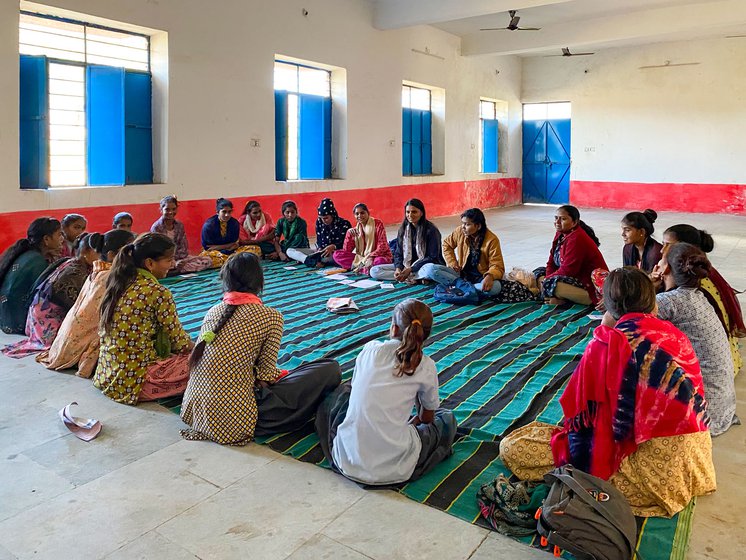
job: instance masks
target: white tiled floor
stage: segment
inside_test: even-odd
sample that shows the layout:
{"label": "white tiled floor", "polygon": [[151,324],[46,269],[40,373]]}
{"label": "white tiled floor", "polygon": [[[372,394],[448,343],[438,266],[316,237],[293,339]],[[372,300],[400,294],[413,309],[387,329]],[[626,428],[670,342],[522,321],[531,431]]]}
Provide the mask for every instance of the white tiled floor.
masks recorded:
{"label": "white tiled floor", "polygon": [[[0,560],[19,558],[205,559],[270,558],[297,560],[331,558],[342,560],[428,558],[451,559],[529,559],[549,556],[388,491],[366,491],[331,472],[286,458],[258,445],[237,448],[180,440],[180,418],[152,404],[129,407],[110,402],[85,380],[40,368],[32,358],[16,361],[0,356]],[[741,529],[746,513],[746,490],[741,483],[746,467],[746,427],[737,427],[714,441],[719,491],[697,502],[690,559],[740,559],[746,547],[746,535]],[[530,268],[544,264],[552,234],[553,207],[527,206],[488,212],[489,227],[498,233],[507,265]],[[746,289],[746,217],[661,213],[657,230],[679,222],[693,223],[714,233],[717,247],[710,257],[723,275],[738,289]],[[582,217],[597,230],[610,267],[621,261],[620,211],[587,210]],[[105,427],[99,438],[87,444],[74,438],[61,426],[56,411],[75,399],[80,414],[100,418]],[[745,374],[738,378],[740,416],[746,418],[744,398]],[[435,220],[447,233],[459,221],[455,217]],[[0,334],[0,344],[17,339]]]}

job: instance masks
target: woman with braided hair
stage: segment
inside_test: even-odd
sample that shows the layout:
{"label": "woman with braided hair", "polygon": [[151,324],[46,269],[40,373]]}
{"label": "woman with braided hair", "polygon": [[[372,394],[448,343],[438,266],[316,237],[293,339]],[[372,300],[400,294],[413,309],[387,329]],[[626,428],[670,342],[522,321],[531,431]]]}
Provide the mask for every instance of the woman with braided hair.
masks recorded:
{"label": "woman with braided hair", "polygon": [[221,444],[245,445],[255,437],[291,431],[299,428],[312,418],[321,400],[341,382],[340,364],[333,360],[320,360],[306,363],[289,372],[278,368],[277,361],[283,327],[283,318],[280,312],[264,305],[259,296],[265,283],[259,257],[250,253],[239,253],[229,258],[220,273],[224,292],[222,302],[212,307],[206,314],[198,341],[189,359],[191,372],[181,409],[181,419],[191,427],[180,432],[187,440],[211,440]]}
{"label": "woman with braided hair", "polygon": [[[432,331],[433,315],[429,307],[418,299],[405,299],[394,308],[389,334],[390,339],[385,341],[374,340],[366,344],[357,357],[351,383],[344,383],[322,403],[317,414],[316,427],[325,456],[335,470],[354,481],[374,485],[393,484],[417,479],[451,455],[457,427],[453,412],[439,408],[438,375],[434,361],[423,353],[423,344]],[[414,406],[418,415],[410,417]]]}
{"label": "woman with braided hair", "polygon": [[101,339],[98,362],[93,384],[111,399],[124,404],[134,405],[141,401],[151,400],[183,394],[189,375],[187,361],[192,342],[180,323],[173,297],[169,289],[159,283],[174,265],[175,243],[166,236],[158,233],[141,234],[133,243],[125,245],[115,257],[106,284],[106,290],[100,306],[100,327]]}
{"label": "woman with braided hair", "polygon": [[708,277],[711,266],[709,261],[702,250],[688,243],[677,243],[666,247],[656,271],[662,278],[665,291],[656,296],[659,318],[670,322],[687,335],[698,358],[705,387],[705,395],[709,404],[710,430],[712,436],[717,436],[729,429],[731,425],[740,423],[736,413],[736,397],[733,373],[734,369],[727,334],[713,307],[699,288],[701,280]]}

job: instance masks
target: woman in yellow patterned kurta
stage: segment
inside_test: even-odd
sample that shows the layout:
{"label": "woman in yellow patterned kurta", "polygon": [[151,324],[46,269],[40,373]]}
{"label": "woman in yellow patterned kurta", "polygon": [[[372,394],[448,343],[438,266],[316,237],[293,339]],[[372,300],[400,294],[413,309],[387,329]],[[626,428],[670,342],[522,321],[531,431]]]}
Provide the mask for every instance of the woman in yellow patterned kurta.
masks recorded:
{"label": "woman in yellow patterned kurta", "polygon": [[173,298],[169,290],[158,282],[173,265],[175,245],[166,235],[149,233],[137,238],[133,244],[126,245],[115,258],[107,283],[105,295],[101,305],[101,341],[99,360],[93,384],[111,399],[126,404],[136,404],[141,400],[149,400],[180,394],[184,391],[188,378],[188,355],[183,353],[191,348],[191,341],[180,323]]}
{"label": "woman in yellow patterned kurta", "polygon": [[305,364],[290,372],[278,369],[277,362],[283,327],[283,318],[279,312],[262,304],[258,295],[263,287],[263,273],[258,257],[249,253],[240,253],[231,257],[221,271],[224,293],[223,301],[210,309],[204,319],[199,340],[190,360],[191,373],[181,409],[182,420],[192,428],[181,431],[183,438],[191,440],[212,440],[222,444],[245,445],[255,436],[290,431],[299,428],[313,416],[321,400],[341,382],[340,364],[332,360],[321,360]]}

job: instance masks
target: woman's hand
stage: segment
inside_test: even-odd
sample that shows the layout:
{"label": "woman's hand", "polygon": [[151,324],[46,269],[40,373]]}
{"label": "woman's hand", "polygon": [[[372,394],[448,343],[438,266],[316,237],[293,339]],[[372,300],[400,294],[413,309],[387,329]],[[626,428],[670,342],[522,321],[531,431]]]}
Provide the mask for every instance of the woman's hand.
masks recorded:
{"label": "woman's hand", "polygon": [[460,274],[462,270],[461,266],[460,266],[457,264],[452,267],[452,269],[456,272],[454,273]]}
{"label": "woman's hand", "polygon": [[488,274],[485,274],[482,280],[482,291],[487,292],[491,290],[493,286],[494,280],[493,276],[491,274],[487,273]]}
{"label": "woman's hand", "polygon": [[407,267],[403,269],[396,269],[394,276],[396,280],[400,282],[404,282],[410,276],[412,271],[411,267]]}
{"label": "woman's hand", "polygon": [[331,244],[327,246],[322,250],[322,258],[326,258],[330,257],[337,248],[334,244]]}

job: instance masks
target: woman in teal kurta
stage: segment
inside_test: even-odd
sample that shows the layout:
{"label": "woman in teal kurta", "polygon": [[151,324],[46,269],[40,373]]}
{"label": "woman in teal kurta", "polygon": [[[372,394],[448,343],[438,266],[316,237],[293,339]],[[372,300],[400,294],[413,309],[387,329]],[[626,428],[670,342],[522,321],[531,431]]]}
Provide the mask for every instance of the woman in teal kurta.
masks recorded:
{"label": "woman in teal kurta", "polygon": [[59,220],[43,216],[33,221],[27,231],[27,237],[17,241],[3,253],[0,259],[0,329],[7,334],[24,334],[27,315],[33,293],[33,287],[37,279],[50,263],[60,256],[64,238]]}

